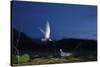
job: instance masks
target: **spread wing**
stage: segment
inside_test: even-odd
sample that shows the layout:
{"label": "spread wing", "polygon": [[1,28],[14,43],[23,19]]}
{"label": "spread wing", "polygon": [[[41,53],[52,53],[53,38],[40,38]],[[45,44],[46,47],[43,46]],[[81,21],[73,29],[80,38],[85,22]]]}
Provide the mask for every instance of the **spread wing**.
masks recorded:
{"label": "spread wing", "polygon": [[43,29],[39,28],[41,32],[45,35],[45,31]]}
{"label": "spread wing", "polygon": [[50,37],[50,26],[48,21],[47,20],[46,27],[46,32],[45,37],[48,38]]}

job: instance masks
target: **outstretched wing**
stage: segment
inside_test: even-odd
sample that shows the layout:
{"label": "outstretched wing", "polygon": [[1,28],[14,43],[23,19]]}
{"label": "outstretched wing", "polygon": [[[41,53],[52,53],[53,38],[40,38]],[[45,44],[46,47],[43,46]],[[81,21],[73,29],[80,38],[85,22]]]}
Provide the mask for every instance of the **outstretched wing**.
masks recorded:
{"label": "outstretched wing", "polygon": [[50,26],[48,21],[47,20],[46,27],[46,32],[45,37],[48,38],[50,37]]}
{"label": "outstretched wing", "polygon": [[41,32],[45,35],[45,31],[43,29],[39,28]]}

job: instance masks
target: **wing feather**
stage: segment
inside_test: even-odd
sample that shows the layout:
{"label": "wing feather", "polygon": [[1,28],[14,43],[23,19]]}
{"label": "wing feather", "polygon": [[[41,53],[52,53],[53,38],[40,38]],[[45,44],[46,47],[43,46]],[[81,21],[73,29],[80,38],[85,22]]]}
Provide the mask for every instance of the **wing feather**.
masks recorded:
{"label": "wing feather", "polygon": [[43,29],[39,28],[41,32],[45,35],[45,31]]}

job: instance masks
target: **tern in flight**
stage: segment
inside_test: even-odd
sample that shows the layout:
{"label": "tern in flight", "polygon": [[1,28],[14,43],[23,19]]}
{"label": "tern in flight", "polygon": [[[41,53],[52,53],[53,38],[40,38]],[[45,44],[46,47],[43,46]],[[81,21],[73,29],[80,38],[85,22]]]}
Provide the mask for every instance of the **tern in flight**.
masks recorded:
{"label": "tern in flight", "polygon": [[48,41],[52,41],[50,37],[50,26],[48,20],[46,23],[46,27],[44,32],[44,30],[40,28],[40,31],[43,33],[44,37],[45,38],[40,39],[45,42]]}

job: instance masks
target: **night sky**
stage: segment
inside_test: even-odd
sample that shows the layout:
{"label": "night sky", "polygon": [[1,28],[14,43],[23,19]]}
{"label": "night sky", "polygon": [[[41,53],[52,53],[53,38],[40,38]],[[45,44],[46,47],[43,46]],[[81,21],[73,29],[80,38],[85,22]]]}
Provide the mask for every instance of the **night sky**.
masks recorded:
{"label": "night sky", "polygon": [[97,33],[97,8],[96,6],[82,5],[66,4],[56,4],[52,3],[54,4],[47,3],[31,2],[17,1],[13,1],[12,4],[12,27],[13,27],[19,31],[23,32],[28,36],[32,38],[43,38],[43,34],[40,32],[39,28],[45,29],[46,22],[49,21],[51,29],[51,38],[54,39],[70,38],[74,38],[91,39],[96,39]]}

